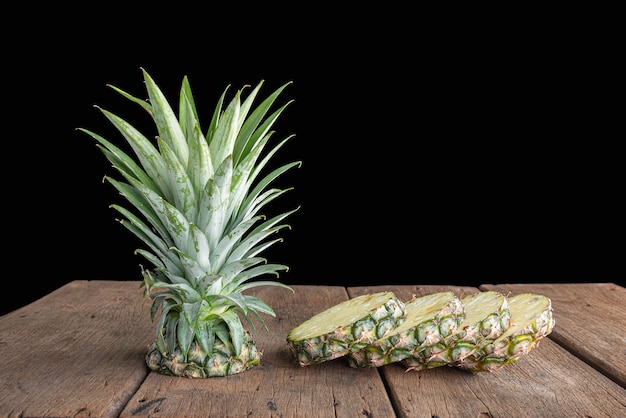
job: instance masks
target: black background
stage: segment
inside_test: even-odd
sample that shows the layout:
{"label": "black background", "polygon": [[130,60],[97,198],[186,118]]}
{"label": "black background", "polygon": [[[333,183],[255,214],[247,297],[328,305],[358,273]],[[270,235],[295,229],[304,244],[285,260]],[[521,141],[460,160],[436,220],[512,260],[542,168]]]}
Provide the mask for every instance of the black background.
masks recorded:
{"label": "black background", "polygon": [[[611,47],[612,29],[565,19],[561,16],[467,20],[446,14],[407,20],[400,9],[388,17],[374,12],[361,20],[348,13],[259,18],[255,12],[197,16],[189,9],[181,17],[129,15],[127,10],[78,10],[79,16],[28,21],[4,36],[3,201],[5,267],[2,314],[26,304],[73,280],[140,280],[141,257],[133,253],[141,244],[117,222],[110,203],[125,203],[102,176],[115,173],[90,137],[76,131],[77,126],[90,129],[121,146],[125,141],[93,106],[98,105],[120,115],[151,138],[156,133],[146,113],[107,87],[111,83],[141,98],[147,98],[140,69],[145,67],[173,104],[177,103],[182,76],[188,75],[205,128],[221,92],[230,84],[231,91],[263,81],[262,98],[284,83],[293,82],[277,100],[281,104],[294,99],[275,126],[275,140],[297,134],[278,154],[274,164],[300,160],[304,163],[281,178],[278,185],[295,188],[270,207],[273,213],[301,206],[288,220],[291,229],[280,232],[284,240],[265,253],[270,261],[291,266],[280,280],[289,284],[371,285],[383,284],[459,284],[531,282],[624,282],[622,255],[623,129],[615,127],[622,117],[613,102],[616,97],[616,55]],[[243,22],[242,15],[259,19]]]}

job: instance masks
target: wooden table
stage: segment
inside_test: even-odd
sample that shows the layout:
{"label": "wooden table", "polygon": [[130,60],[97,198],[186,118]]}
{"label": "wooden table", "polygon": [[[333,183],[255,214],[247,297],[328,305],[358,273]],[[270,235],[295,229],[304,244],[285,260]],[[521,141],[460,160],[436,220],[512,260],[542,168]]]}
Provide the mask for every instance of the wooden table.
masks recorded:
{"label": "wooden table", "polygon": [[397,362],[375,369],[352,369],[344,358],[304,368],[296,365],[286,345],[286,336],[289,330],[320,310],[365,292],[392,290],[402,299],[433,292],[451,290],[462,296],[479,290],[471,287],[441,286],[380,286],[376,287],[294,286],[295,293],[276,287],[257,288],[254,294],[266,300],[276,311],[276,318],[266,317],[269,333],[259,326],[256,341],[263,354],[261,365],[239,374],[223,378],[193,379],[171,377],[148,371],[144,361],[147,346],[153,341],[154,327],[149,318],[150,299],[144,298],[137,282],[95,281],[74,281],[29,305],[0,317],[0,416],[7,417],[258,417],[504,417],[626,417],[626,289],[611,283],[579,284],[510,284],[481,286],[482,290],[495,289],[509,295],[532,291],[552,298],[556,325],[550,336],[517,362],[494,372],[473,374],[449,367],[407,373]]}

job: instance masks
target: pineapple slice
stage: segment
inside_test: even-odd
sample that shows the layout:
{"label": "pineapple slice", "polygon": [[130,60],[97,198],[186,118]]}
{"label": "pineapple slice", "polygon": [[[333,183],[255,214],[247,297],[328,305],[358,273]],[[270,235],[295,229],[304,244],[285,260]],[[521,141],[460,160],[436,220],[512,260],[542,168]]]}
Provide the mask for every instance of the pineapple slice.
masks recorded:
{"label": "pineapple slice", "polygon": [[460,299],[453,292],[447,291],[414,298],[405,304],[406,310],[406,319],[392,333],[385,337],[374,341],[362,349],[350,352],[348,356],[349,365],[354,368],[367,367],[377,367],[401,360],[415,354],[424,347],[434,344],[443,338],[454,333],[464,317],[465,311]]}
{"label": "pineapple slice", "polygon": [[406,318],[406,309],[404,303],[397,299],[393,292],[387,291],[371,294],[366,294],[344,301],[313,316],[291,330],[287,337],[287,344],[297,362],[301,366],[316,364],[343,356],[391,333]]}
{"label": "pineapple slice", "polygon": [[486,371],[495,371],[503,366],[517,361],[522,355],[526,354],[538,344],[540,340],[551,333],[555,324],[552,307],[551,300],[545,296],[531,293],[525,293],[508,298],[511,315],[511,326],[499,337],[489,344],[483,346],[455,365],[460,368],[471,372]]}
{"label": "pineapple slice", "polygon": [[456,332],[446,337],[402,360],[403,365],[407,366],[407,371],[428,369],[445,365],[452,365],[462,360],[485,344],[492,342],[501,335],[510,326],[510,312],[506,297],[501,293],[494,291],[486,291],[469,295],[463,298],[462,302],[465,308],[465,318]]}

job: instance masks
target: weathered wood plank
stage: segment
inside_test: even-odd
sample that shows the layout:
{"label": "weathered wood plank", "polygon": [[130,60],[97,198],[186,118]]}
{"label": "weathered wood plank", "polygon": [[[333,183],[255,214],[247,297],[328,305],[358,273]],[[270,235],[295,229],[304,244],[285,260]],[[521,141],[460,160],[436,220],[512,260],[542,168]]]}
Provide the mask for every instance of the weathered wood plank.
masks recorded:
{"label": "weathered wood plank", "polygon": [[351,288],[319,286],[295,286],[296,294],[275,287],[257,288],[254,293],[270,303],[277,313],[277,318],[266,318],[269,330],[258,329],[257,342],[264,355],[260,366],[239,375],[201,380],[170,377],[148,372],[144,362],[145,351],[154,338],[154,326],[149,319],[149,299],[143,298],[138,282],[75,281],[30,305],[0,317],[0,344],[4,365],[0,370],[0,416],[100,416],[104,417],[145,415],[176,416],[390,416],[415,417],[476,416],[557,417],[586,416],[603,417],[626,416],[626,390],[623,385],[625,339],[619,332],[626,323],[623,302],[626,289],[612,284],[547,284],[482,286],[513,294],[529,291],[544,294],[553,300],[557,325],[553,333],[528,355],[496,372],[471,374],[449,367],[417,372],[406,372],[400,364],[392,364],[376,369],[354,370],[342,359],[304,368],[297,366],[284,342],[288,331],[312,315],[347,298],[368,292],[392,290],[402,299],[409,300],[411,296],[452,289],[459,297],[479,290],[475,288],[448,286],[383,286]]}
{"label": "weathered wood plank", "polygon": [[493,289],[506,293],[517,294],[527,292],[540,293],[552,299],[556,326],[549,337],[621,385],[626,388],[626,302],[626,288],[610,283],[573,283],[571,284],[517,284],[483,285],[483,289]]}
{"label": "weathered wood plank", "polygon": [[417,372],[407,372],[397,364],[384,365],[381,371],[388,383],[391,398],[400,417],[495,417],[538,418],[603,417],[610,418],[626,416],[626,390],[595,370],[549,339],[545,339],[534,349],[515,363],[504,367],[497,371],[473,374],[449,367],[443,367]]}
{"label": "weathered wood plank", "polygon": [[255,288],[251,293],[265,300],[276,311],[276,318],[264,318],[269,330],[258,328],[256,341],[263,354],[260,365],[242,373],[222,378],[196,379],[177,378],[151,373],[122,412],[121,417],[153,416],[188,417],[278,416],[283,417],[343,417],[366,416],[392,417],[394,413],[382,381],[376,370],[363,371],[352,369],[341,359],[306,367],[297,366],[287,346],[286,337],[290,330],[314,314],[347,299],[346,288],[330,286],[294,286],[295,293],[276,287]]}
{"label": "weathered wood plank", "polygon": [[[397,415],[401,417],[502,417],[506,416],[517,417],[608,417],[626,416],[626,390],[579,359],[546,337],[527,355],[520,358],[517,362],[490,373],[470,373],[450,367],[441,367],[429,370],[407,372],[401,364],[396,363],[383,366],[379,370],[387,384]],[[438,286],[381,286],[348,288],[350,297],[385,290],[394,291],[402,300],[409,300],[412,294],[420,295],[445,290],[452,290],[461,297],[479,289]]]}
{"label": "weathered wood plank", "polygon": [[88,281],[74,281],[24,307],[0,317],[0,346],[3,362],[0,372],[0,417],[31,416],[85,416],[116,417],[148,373],[144,358],[148,343],[154,338],[150,322],[148,301],[144,300],[138,282]]}

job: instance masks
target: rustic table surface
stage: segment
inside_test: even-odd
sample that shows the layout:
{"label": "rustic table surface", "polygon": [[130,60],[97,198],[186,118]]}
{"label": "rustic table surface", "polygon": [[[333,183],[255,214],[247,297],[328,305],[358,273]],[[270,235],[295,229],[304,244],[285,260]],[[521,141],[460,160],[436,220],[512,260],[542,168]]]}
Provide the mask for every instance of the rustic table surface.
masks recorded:
{"label": "rustic table surface", "polygon": [[312,315],[330,306],[363,293],[391,290],[404,301],[414,296],[451,289],[461,297],[480,290],[472,287],[407,285],[366,287],[317,286],[294,286],[295,293],[276,287],[257,288],[253,293],[268,302],[276,311],[276,317],[264,318],[270,331],[258,327],[256,341],[263,354],[260,365],[242,373],[223,378],[193,379],[165,376],[148,370],[144,362],[146,351],[154,336],[154,327],[149,318],[150,300],[144,297],[137,282],[99,281],[73,281],[31,304],[0,317],[0,417],[258,417],[516,417],[626,417],[626,288],[610,283],[576,284],[509,284],[480,286],[481,290],[494,289],[510,295],[526,292],[540,293],[552,299],[556,325],[552,333],[527,355],[495,372],[473,374],[449,367],[407,372],[397,362],[375,369],[354,369],[342,358],[313,366],[299,367],[286,346],[287,332]]}

